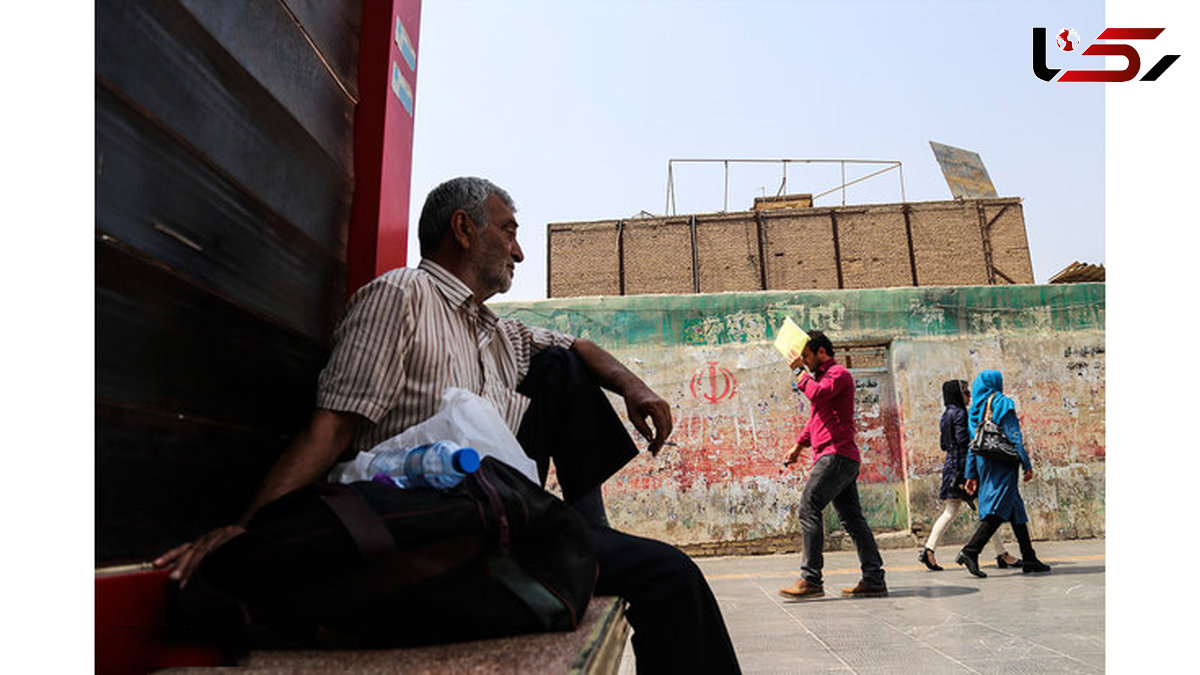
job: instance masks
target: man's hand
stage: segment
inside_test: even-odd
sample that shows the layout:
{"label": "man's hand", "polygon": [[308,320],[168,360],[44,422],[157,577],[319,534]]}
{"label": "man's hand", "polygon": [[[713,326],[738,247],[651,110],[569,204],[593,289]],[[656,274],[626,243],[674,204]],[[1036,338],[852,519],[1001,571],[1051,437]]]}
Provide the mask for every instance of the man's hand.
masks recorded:
{"label": "man's hand", "polygon": [[[298,434],[272,466],[257,493],[239,522],[248,522],[253,514],[263,505],[291,491],[319,480],[348,445],[360,418],[357,414],[317,408],[305,430]],[[241,524],[232,524],[212,530],[190,543],[183,544],[165,553],[153,562],[156,568],[171,568],[170,578],[179,580],[181,587],[185,584],[203,558],[228,541],[246,531]]]}
{"label": "man's hand", "polygon": [[[656,455],[667,440],[673,428],[671,411],[668,403],[647,387],[634,388],[636,389],[624,396],[629,418],[635,427],[649,443],[648,450],[652,456]],[[653,428],[646,422],[648,417]]]}
{"label": "man's hand", "polygon": [[1025,482],[1029,482],[1032,478],[1033,477],[1033,473],[1032,469],[1031,469],[1024,471],[1024,480]]}
{"label": "man's hand", "polygon": [[671,406],[611,355],[590,340],[578,338],[573,343],[571,348],[597,380],[601,386],[622,396],[625,401],[629,418],[641,435],[649,441],[648,451],[655,457],[672,432]]}
{"label": "man's hand", "polygon": [[783,461],[783,466],[789,466],[794,463],[796,463],[804,454],[804,450],[809,446],[803,445],[798,441],[789,451]]}
{"label": "man's hand", "polygon": [[156,559],[153,563],[156,568],[168,568],[172,570],[169,577],[180,582],[180,587],[184,586],[203,558],[228,541],[245,532],[245,528],[239,525],[228,525],[211,531],[203,535],[194,542],[186,543],[172,549]]}
{"label": "man's hand", "polygon": [[789,349],[788,353],[786,358],[789,364],[789,368],[794,369],[802,365],[802,353],[798,352],[793,349]]}
{"label": "man's hand", "polygon": [[967,495],[971,496],[975,496],[978,486],[978,481],[975,479],[969,479],[963,484],[963,488]]}

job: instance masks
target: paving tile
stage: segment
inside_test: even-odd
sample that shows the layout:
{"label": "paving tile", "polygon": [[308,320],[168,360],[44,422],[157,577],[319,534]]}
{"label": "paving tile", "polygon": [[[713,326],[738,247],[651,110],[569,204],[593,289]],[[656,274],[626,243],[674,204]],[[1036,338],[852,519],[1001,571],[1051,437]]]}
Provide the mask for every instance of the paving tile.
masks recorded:
{"label": "paving tile", "polygon": [[952,565],[942,572],[929,572],[915,560],[914,551],[882,550],[890,593],[887,598],[840,598],[840,588],[854,584],[860,576],[854,552],[826,553],[825,598],[801,602],[780,598],[777,590],[799,577],[799,557],[795,554],[697,559],[721,606],[744,673],[841,673],[901,675],[905,673],[1103,673],[1105,660],[1105,568],[1103,539],[1062,542],[1035,542],[1040,557],[1054,566],[1051,574],[1030,575],[985,564],[987,579],[979,579]]}
{"label": "paving tile", "polygon": [[1068,657],[1045,657],[1039,658],[1016,660],[1008,660],[964,661],[965,665],[982,675],[1010,675],[1027,674],[1042,675],[1065,674],[1078,675],[1090,673],[1103,673],[1103,668],[1090,665]]}
{"label": "paving tile", "polygon": [[950,661],[942,662],[923,662],[919,664],[910,664],[894,663],[882,666],[856,666],[853,671],[858,675],[960,675],[974,673],[972,669],[963,664],[958,664]]}

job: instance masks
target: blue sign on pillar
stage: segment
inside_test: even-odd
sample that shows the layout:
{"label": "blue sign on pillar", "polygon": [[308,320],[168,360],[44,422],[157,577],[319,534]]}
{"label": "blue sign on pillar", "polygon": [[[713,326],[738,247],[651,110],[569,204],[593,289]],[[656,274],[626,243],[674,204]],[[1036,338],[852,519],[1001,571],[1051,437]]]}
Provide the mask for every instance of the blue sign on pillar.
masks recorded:
{"label": "blue sign on pillar", "polygon": [[396,43],[403,58],[411,70],[416,70],[416,53],[411,40],[400,18],[396,16],[396,24],[394,38]]}
{"label": "blue sign on pillar", "polygon": [[413,114],[413,90],[397,64],[393,61],[391,75],[391,89],[398,98],[404,108],[411,117]]}

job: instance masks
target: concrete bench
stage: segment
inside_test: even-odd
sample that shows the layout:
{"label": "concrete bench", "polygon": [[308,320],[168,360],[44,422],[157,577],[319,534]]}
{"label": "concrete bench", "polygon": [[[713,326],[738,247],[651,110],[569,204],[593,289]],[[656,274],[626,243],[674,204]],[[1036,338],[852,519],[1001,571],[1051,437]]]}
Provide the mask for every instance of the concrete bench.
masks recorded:
{"label": "concrete bench", "polygon": [[[540,633],[468,642],[399,649],[364,650],[304,650],[254,651],[238,663],[238,671],[249,673],[274,674],[310,672],[437,674],[532,674],[617,674],[630,628],[624,617],[625,602],[615,597],[593,597],[578,629],[571,632]],[[172,668],[160,673],[205,675],[206,669]]]}
{"label": "concrete bench", "polygon": [[[252,650],[231,669],[249,673],[345,672],[362,673],[540,673],[617,674],[630,628],[625,618],[625,601],[615,597],[593,597],[576,631],[531,634],[477,641],[409,648],[370,650]],[[167,573],[144,564],[96,571],[96,672],[135,675],[149,672],[206,675],[225,660],[222,650],[202,645],[177,644],[165,639]]]}

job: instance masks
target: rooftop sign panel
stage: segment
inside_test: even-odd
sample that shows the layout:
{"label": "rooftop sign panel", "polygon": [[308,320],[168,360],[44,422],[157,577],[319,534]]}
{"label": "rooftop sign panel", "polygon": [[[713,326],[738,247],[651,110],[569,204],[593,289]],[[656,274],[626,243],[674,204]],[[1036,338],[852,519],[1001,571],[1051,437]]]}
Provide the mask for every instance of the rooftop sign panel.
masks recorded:
{"label": "rooftop sign panel", "polygon": [[983,164],[979,155],[975,152],[930,141],[932,149],[946,179],[954,199],[980,199],[997,198],[998,195]]}

